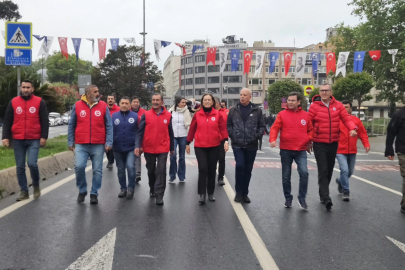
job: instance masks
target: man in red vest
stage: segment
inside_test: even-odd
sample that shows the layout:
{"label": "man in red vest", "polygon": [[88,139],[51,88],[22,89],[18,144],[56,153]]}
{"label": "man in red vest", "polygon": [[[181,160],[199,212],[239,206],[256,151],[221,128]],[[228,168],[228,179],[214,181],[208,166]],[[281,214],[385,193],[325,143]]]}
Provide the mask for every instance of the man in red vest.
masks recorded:
{"label": "man in red vest", "polygon": [[152,109],[148,111],[142,116],[137,135],[136,144],[135,155],[140,156],[140,148],[142,147],[145,154],[146,165],[148,172],[150,191],[150,197],[156,197],[156,205],[163,205],[163,198],[166,186],[166,168],[168,153],[174,154],[174,136],[172,128],[172,117],[171,113],[167,111],[163,105],[163,96],[160,94],[154,94],[152,97]]}
{"label": "man in red vest", "polygon": [[[115,94],[109,94],[107,97],[107,103],[111,118],[113,114],[120,111],[120,107],[119,106],[115,104]],[[114,157],[113,150],[109,150],[106,154],[108,160],[107,167],[105,167],[112,171],[114,162]]]}
{"label": "man in red vest", "polygon": [[307,150],[309,151],[311,145],[313,128],[307,112],[303,111],[300,105],[301,101],[301,95],[296,92],[291,92],[287,99],[287,109],[279,112],[275,121],[271,128],[269,140],[272,148],[277,146],[277,142],[276,142],[278,134],[281,129],[280,140],[280,152],[282,168],[282,182],[285,199],[284,207],[291,208],[293,197],[291,194],[291,169],[293,161],[296,162],[299,175],[299,187],[298,204],[302,209],[307,210],[306,198],[308,183]]}
{"label": "man in red vest", "polygon": [[70,151],[75,151],[75,162],[76,184],[79,189],[78,202],[83,202],[87,194],[87,186],[85,169],[86,169],[88,157],[91,159],[93,171],[92,188],[90,194],[90,204],[98,204],[98,191],[101,187],[102,181],[102,171],[104,151],[111,150],[113,141],[113,131],[111,117],[106,103],[99,100],[99,91],[96,85],[88,85],[85,89],[85,93],[77,103],[73,106],[68,128],[68,146]]}
{"label": "man in red vest", "polygon": [[34,193],[34,198],[38,198],[41,194],[39,184],[40,177],[37,162],[40,146],[45,146],[48,137],[49,125],[49,119],[45,101],[38,97],[33,95],[34,89],[33,83],[29,80],[23,80],[20,89],[20,96],[13,98],[9,103],[4,116],[2,135],[2,143],[5,147],[10,145],[10,140],[13,139],[14,152],[16,164],[17,177],[21,190],[20,196],[16,199],[19,201],[29,199],[29,194],[25,169],[26,156],[31,175]]}
{"label": "man in red vest", "polygon": [[[145,109],[141,108],[139,97],[135,96],[134,95],[131,99],[131,110],[136,113],[138,114],[138,123],[139,125],[142,116],[146,111]],[[140,148],[140,155],[138,156],[135,155],[135,159],[136,177],[136,181],[137,183],[141,181],[141,155],[144,149]]]}
{"label": "man in red vest", "polygon": [[[224,147],[225,141],[224,139],[221,143],[219,156],[218,163],[218,185],[221,186],[225,185],[224,179],[225,169],[225,161],[226,153]],[[225,102],[221,103],[219,98],[218,97],[214,97],[215,101],[215,109],[218,110],[223,117],[226,124],[228,113],[225,104],[225,109],[221,104]]]}

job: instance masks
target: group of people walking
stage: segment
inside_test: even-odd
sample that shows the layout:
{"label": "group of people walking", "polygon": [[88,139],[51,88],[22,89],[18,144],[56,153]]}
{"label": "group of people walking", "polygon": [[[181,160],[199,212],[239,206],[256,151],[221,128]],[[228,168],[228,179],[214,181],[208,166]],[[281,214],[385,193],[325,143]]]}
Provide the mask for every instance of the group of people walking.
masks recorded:
{"label": "group of people walking", "polygon": [[[170,153],[169,183],[174,183],[177,176],[180,183],[184,183],[186,178],[185,153],[191,154],[190,145],[194,142],[194,150],[198,163],[198,186],[199,204],[205,204],[207,194],[209,201],[215,201],[214,193],[216,178],[219,186],[224,185],[225,155],[231,145],[235,159],[235,202],[250,203],[249,188],[254,163],[260,140],[266,130],[266,122],[261,109],[251,102],[252,93],[250,89],[245,88],[240,91],[240,102],[229,110],[218,98],[208,93],[202,96],[200,109],[196,111],[188,109],[185,98],[177,97],[173,106],[168,110],[164,107],[163,97],[160,93],[152,95],[152,108],[147,111],[142,108],[138,97],[122,97],[117,107],[114,94],[108,95],[106,103],[100,100],[99,89],[94,84],[85,87],[85,94],[73,106],[68,128],[68,146],[75,154],[75,164],[76,184],[79,190],[77,201],[83,202],[88,192],[85,169],[91,159],[93,175],[90,196],[90,204],[97,204],[102,181],[104,152],[108,160],[107,168],[111,170],[115,160],[120,187],[118,197],[131,199],[134,195],[135,183],[141,181],[141,154],[145,157],[151,197],[156,197],[156,205],[162,205],[166,186],[166,170],[167,158]],[[349,179],[353,172],[356,159],[358,137],[362,142],[367,153],[370,149],[366,129],[357,117],[351,116],[352,104],[348,101],[339,102],[334,98],[330,84],[323,84],[320,88],[320,94],[314,97],[308,113],[301,109],[301,94],[294,92],[290,93],[287,100],[287,108],[279,113],[272,121],[269,139],[271,147],[277,147],[278,134],[282,171],[282,184],[286,208],[292,207],[291,182],[291,168],[294,160],[297,165],[300,182],[297,202],[302,209],[307,209],[306,197],[308,184],[307,153],[314,152],[317,165],[320,202],[329,210],[334,206],[328,193],[336,158],[340,168],[340,176],[336,180],[338,191],[343,194],[343,201],[350,201]],[[11,138],[14,145],[18,182],[22,191],[17,201],[28,199],[29,195],[25,170],[26,155],[33,182],[34,198],[41,196],[39,185],[38,154],[40,146],[45,146],[48,137],[49,121],[45,102],[33,94],[34,88],[31,81],[25,79],[21,85],[21,95],[10,101],[5,114],[2,138],[2,144],[9,147]],[[405,155],[403,136],[405,125],[403,121],[404,108],[395,113],[388,127],[386,155],[390,160],[394,159],[393,142],[396,136],[395,148],[400,162],[404,197],[401,203],[401,211],[405,213]]]}

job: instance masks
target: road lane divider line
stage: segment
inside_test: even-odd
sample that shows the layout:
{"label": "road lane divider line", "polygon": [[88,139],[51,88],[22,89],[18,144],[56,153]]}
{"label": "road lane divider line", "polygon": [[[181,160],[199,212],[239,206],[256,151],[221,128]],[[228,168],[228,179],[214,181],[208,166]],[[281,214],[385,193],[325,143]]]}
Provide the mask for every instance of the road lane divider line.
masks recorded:
{"label": "road lane divider line", "polygon": [[[39,199],[34,199],[32,194],[29,199],[23,201],[17,202],[10,206],[0,211],[0,219],[20,208],[33,201]],[[62,179],[55,183],[43,189],[41,189],[41,196],[42,196],[69,182],[76,178],[75,174],[74,174]],[[92,169],[92,168],[91,164],[90,166],[86,167],[85,171],[86,173]],[[103,158],[103,162],[107,162],[107,158]]]}

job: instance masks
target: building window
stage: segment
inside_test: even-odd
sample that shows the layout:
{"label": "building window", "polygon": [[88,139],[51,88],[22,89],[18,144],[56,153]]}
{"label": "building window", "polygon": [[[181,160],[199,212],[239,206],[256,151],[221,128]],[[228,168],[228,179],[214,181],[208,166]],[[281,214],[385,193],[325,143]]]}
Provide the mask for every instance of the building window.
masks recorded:
{"label": "building window", "polygon": [[305,73],[312,73],[312,67],[305,67],[304,72]]}
{"label": "building window", "polygon": [[249,72],[255,72],[255,66],[250,66]]}
{"label": "building window", "polygon": [[208,66],[208,72],[219,72],[220,70],[220,66],[218,65],[214,66]]}
{"label": "building window", "polygon": [[208,88],[208,93],[215,94],[219,94],[219,88]]}
{"label": "building window", "polygon": [[[228,64],[225,66],[225,70],[223,71],[231,71],[232,70],[231,65],[232,64]],[[242,71],[242,64],[238,64],[237,72],[238,71]]]}
{"label": "building window", "polygon": [[[295,66],[290,66],[289,70],[289,74],[291,72],[295,72]],[[282,67],[282,71],[280,72],[285,73],[285,69],[286,68]]]}
{"label": "building window", "polygon": [[195,62],[204,62],[205,60],[205,55],[199,55],[195,56]]}
{"label": "building window", "polygon": [[215,59],[215,60],[219,60],[219,54],[217,52]]}
{"label": "building window", "polygon": [[187,89],[186,92],[187,97],[188,96],[192,96],[194,94],[192,92],[194,91],[191,89]]}
{"label": "building window", "polygon": [[181,61],[181,65],[184,65],[184,58],[182,58]]}
{"label": "building window", "polygon": [[219,77],[208,77],[208,81],[209,85],[211,83],[219,83],[220,82]]}
{"label": "building window", "polygon": [[269,79],[268,82],[269,86],[270,85],[278,81],[277,79]]}
{"label": "building window", "polygon": [[186,80],[186,85],[192,85],[193,83],[193,79],[191,78],[187,79]]}
{"label": "building window", "polygon": [[262,85],[262,79],[255,78],[251,78],[250,80],[249,78],[249,85]]}
{"label": "building window", "polygon": [[187,59],[186,57],[186,64],[192,63],[192,57],[188,57]]}
{"label": "building window", "polygon": [[319,69],[319,73],[326,73],[326,66],[319,66],[318,69]]}
{"label": "building window", "polygon": [[306,60],[311,60],[312,62],[311,54],[307,54],[306,56]]}
{"label": "building window", "polygon": [[198,95],[203,95],[205,93],[205,89],[195,89],[195,93],[196,97]]}
{"label": "building window", "polygon": [[205,84],[205,77],[200,77],[202,78],[195,78],[195,84]]}
{"label": "building window", "polygon": [[223,82],[226,83],[238,83],[242,82],[242,76],[223,76]]}
{"label": "building window", "polygon": [[320,56],[320,60],[326,60],[326,58],[325,54],[321,53]]}
{"label": "building window", "polygon": [[185,94],[185,90],[181,90],[180,92],[182,97],[183,96],[184,98]]}
{"label": "building window", "polygon": [[269,67],[265,67],[265,73],[269,73]]}
{"label": "building window", "polygon": [[185,79],[181,80],[181,85],[180,86],[184,85],[184,80]]}
{"label": "building window", "polygon": [[192,74],[193,72],[193,68],[186,68],[186,74]]}
{"label": "building window", "polygon": [[262,95],[262,91],[253,91],[252,93],[252,97],[261,97]]}
{"label": "building window", "polygon": [[198,66],[200,67],[195,67],[195,73],[205,73],[205,66]]}
{"label": "building window", "polygon": [[222,93],[227,94],[228,94],[229,91],[229,94],[239,94],[242,88],[240,87],[229,87],[227,88],[228,89],[224,88],[224,92]]}
{"label": "building window", "polygon": [[184,76],[185,75],[184,70],[185,69],[181,69],[181,75]]}

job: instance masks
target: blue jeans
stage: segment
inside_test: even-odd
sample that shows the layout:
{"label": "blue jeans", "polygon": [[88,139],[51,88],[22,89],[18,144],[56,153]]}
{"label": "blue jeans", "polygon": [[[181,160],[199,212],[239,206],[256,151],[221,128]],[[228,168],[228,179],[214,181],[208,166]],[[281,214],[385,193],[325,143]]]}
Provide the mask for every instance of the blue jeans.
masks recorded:
{"label": "blue jeans", "polygon": [[349,188],[349,179],[351,176],[353,174],[356,160],[356,154],[337,154],[336,157],[338,161],[340,169],[340,178],[338,178],[338,183],[339,181],[341,185],[343,190],[341,191],[344,193],[350,193]]}
{"label": "blue jeans", "polygon": [[[186,179],[185,178],[186,171],[185,160],[185,150],[187,141],[187,137],[176,137],[178,138],[174,138],[174,144],[175,154],[172,156],[170,156],[170,168],[169,173],[170,177],[170,181],[174,181],[176,178],[176,173],[181,181]],[[177,165],[177,146],[179,146],[179,156],[178,167]]]}
{"label": "blue jeans", "polygon": [[104,144],[75,144],[75,164],[76,184],[79,189],[79,193],[83,193],[87,192],[87,186],[85,169],[87,165],[88,156],[91,158],[92,164],[93,177],[92,180],[92,186],[90,194],[98,196],[98,191],[101,187],[102,181],[102,169],[104,153],[105,148]]}
{"label": "blue jeans", "polygon": [[248,195],[249,191],[249,187],[253,166],[255,160],[257,149],[255,148],[233,148],[233,151],[236,163],[235,168],[235,189],[237,194]]}
{"label": "blue jeans", "polygon": [[291,194],[291,176],[292,164],[294,160],[297,164],[297,168],[300,180],[299,181],[299,192],[298,199],[304,199],[306,198],[308,183],[308,179],[307,156],[307,151],[300,151],[288,150],[280,149],[281,162],[282,166],[282,180],[283,188],[285,199],[293,199],[293,196]]}
{"label": "blue jeans", "polygon": [[27,160],[28,166],[30,170],[32,181],[33,186],[39,186],[39,171],[37,163],[40,145],[40,140],[13,140],[14,152],[15,156],[17,177],[19,185],[22,191],[28,191],[28,187],[27,182],[25,161],[27,155]]}
{"label": "blue jeans", "polygon": [[114,159],[115,157],[116,164],[118,171],[117,173],[119,182],[121,187],[121,190],[127,190],[126,174],[126,170],[127,170],[128,178],[128,188],[133,189],[135,189],[135,180],[136,176],[135,163],[135,156],[133,151],[126,152],[122,152],[114,151]]}

